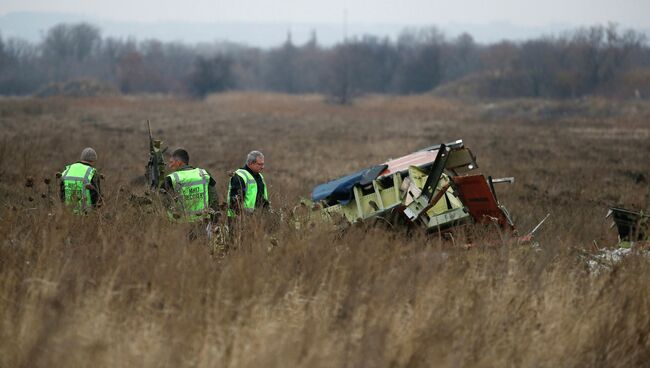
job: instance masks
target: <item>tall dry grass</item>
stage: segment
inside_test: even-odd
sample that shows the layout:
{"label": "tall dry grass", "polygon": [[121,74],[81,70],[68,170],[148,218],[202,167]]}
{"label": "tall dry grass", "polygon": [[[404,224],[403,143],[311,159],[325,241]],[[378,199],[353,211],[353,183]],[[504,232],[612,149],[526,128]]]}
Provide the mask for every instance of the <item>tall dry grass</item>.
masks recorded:
{"label": "tall dry grass", "polygon": [[[0,100],[0,325],[0,367],[81,366],[335,366],[644,366],[650,358],[650,291],[648,262],[638,254],[597,275],[590,274],[582,257],[593,248],[615,244],[615,236],[602,218],[607,204],[647,207],[650,105],[598,100],[570,102],[537,101],[463,102],[416,96],[406,98],[370,97],[350,107],[326,105],[316,96],[229,94],[198,102],[169,99]],[[422,147],[462,137],[478,156],[479,165],[494,176],[516,175],[516,185],[498,189],[523,232],[549,211],[552,215],[537,239],[539,247],[522,246],[479,229],[455,234],[456,242],[370,226],[356,226],[342,233],[327,224],[306,222],[296,231],[289,209],[317,183]],[[155,134],[163,137],[173,146],[187,146],[195,164],[208,169],[217,177],[223,195],[228,171],[238,166],[247,151],[255,148],[266,152],[271,199],[283,219],[273,216],[251,217],[242,240],[224,257],[215,256],[204,240],[187,241],[188,226],[168,224],[159,207],[141,207],[128,200],[130,192],[142,193],[142,174],[147,155],[144,119],[152,119]],[[73,216],[48,197],[48,187],[44,182],[88,145],[98,149],[100,169],[105,175],[106,206],[86,217]],[[468,235],[479,246],[468,249],[461,244]],[[34,186],[24,186],[26,177],[34,178]]]}

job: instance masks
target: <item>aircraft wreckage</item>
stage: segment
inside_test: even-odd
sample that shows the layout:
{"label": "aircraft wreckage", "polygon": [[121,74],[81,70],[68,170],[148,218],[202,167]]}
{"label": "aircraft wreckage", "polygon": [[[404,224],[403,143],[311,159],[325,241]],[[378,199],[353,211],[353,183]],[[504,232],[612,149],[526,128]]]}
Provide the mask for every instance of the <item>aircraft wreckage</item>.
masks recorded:
{"label": "aircraft wreckage", "polygon": [[506,208],[499,203],[494,187],[495,183],[514,183],[514,177],[494,179],[478,172],[478,167],[474,154],[460,140],[453,142],[429,147],[396,159],[392,159],[378,165],[358,171],[335,180],[316,186],[312,191],[311,200],[326,218],[343,217],[350,223],[382,218],[392,223],[396,222],[417,225],[429,231],[444,231],[463,224],[480,223],[493,223],[507,230],[514,230],[514,225]]}
{"label": "aircraft wreckage", "polygon": [[646,245],[650,245],[650,215],[641,211],[634,211],[626,209],[614,207],[610,207],[606,216],[606,218],[611,218],[613,222],[612,227],[616,227],[618,233],[619,247],[628,248],[637,244]]}

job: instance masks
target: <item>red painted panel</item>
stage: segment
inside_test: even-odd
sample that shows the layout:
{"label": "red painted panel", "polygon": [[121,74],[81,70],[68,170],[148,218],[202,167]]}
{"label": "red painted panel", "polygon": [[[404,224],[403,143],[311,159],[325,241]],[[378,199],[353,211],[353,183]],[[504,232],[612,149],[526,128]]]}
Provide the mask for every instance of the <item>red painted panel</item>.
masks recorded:
{"label": "red painted panel", "polygon": [[496,218],[501,226],[509,228],[511,227],[501,209],[499,208],[495,198],[491,191],[486,179],[483,175],[473,175],[469,176],[457,176],[452,178],[458,189],[460,197],[463,203],[467,208],[472,217],[478,222],[483,223],[489,223],[491,218]]}

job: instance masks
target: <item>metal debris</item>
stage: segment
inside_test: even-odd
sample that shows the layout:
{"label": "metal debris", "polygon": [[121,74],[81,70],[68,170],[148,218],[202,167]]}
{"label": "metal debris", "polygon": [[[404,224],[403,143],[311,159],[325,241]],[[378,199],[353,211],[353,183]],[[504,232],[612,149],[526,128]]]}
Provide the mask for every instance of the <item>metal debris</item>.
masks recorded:
{"label": "metal debris", "polygon": [[444,231],[459,225],[471,223],[497,224],[501,229],[514,230],[514,225],[507,210],[497,199],[494,185],[498,183],[514,183],[514,177],[495,179],[477,173],[478,166],[473,153],[459,140],[454,142],[429,147],[399,158],[388,161],[317,186],[312,191],[312,200],[326,218],[334,219],[342,216],[351,223],[376,219],[383,219],[392,224],[401,223],[418,225],[429,231]]}

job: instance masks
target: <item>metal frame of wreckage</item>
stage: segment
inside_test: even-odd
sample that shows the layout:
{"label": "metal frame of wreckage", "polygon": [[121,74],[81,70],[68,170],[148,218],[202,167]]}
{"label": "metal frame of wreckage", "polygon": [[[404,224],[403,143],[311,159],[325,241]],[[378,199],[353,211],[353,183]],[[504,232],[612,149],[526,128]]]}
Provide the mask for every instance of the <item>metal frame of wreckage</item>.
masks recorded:
{"label": "metal frame of wreckage", "polygon": [[347,198],[341,198],[341,188],[335,185],[354,174],[315,187],[311,199],[322,206],[321,214],[330,219],[337,214],[341,215],[351,223],[384,216],[397,212],[403,214],[408,221],[419,224],[428,230],[443,230],[454,226],[472,222],[479,223],[495,222],[505,229],[513,230],[514,226],[507,209],[498,202],[494,188],[494,183],[514,183],[514,177],[498,179],[487,178],[479,173],[473,173],[478,167],[472,152],[465,147],[461,139],[447,144],[435,145],[357,173],[351,189],[343,184],[343,191],[349,190]]}
{"label": "metal frame of wreckage", "polygon": [[612,218],[612,227],[616,226],[620,243],[624,243],[645,242],[650,241],[650,215],[645,213],[642,211],[637,212],[621,208],[614,207],[610,207],[605,218]]}

